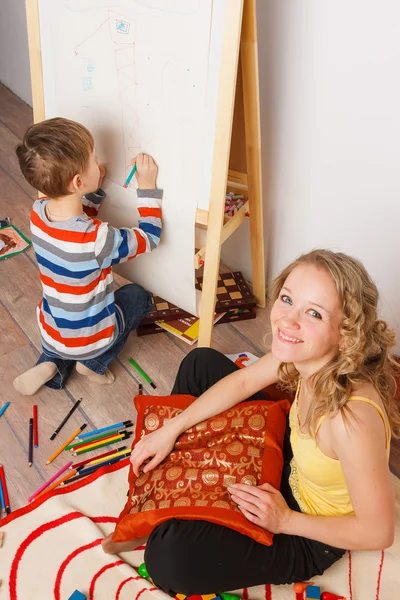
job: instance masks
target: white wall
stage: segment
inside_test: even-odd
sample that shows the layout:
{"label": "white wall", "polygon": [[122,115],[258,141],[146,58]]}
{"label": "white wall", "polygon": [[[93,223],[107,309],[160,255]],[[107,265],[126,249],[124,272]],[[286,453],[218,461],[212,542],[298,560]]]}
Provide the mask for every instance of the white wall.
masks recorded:
{"label": "white wall", "polygon": [[32,104],[28,48],[25,9],[25,0],[0,0],[0,81],[26,102],[31,105]]}
{"label": "white wall", "polygon": [[[381,290],[384,316],[397,331],[400,346],[400,277],[397,263],[400,252],[400,39],[398,29],[400,18],[400,3],[395,0],[257,0],[260,78],[265,241],[269,280],[296,256],[315,247],[327,247],[352,254],[363,261]],[[24,0],[2,0],[0,7],[0,80],[26,101],[31,102]],[[244,226],[224,246],[223,256],[227,263],[251,276],[248,229]]]}
{"label": "white wall", "polygon": [[[400,133],[400,3],[396,0],[271,0],[258,0],[259,55],[262,131],[263,187],[265,207],[264,226],[269,280],[299,254],[316,247],[325,247],[346,252],[362,260],[381,291],[384,316],[396,330],[400,343],[400,274],[398,264],[400,253]],[[223,255],[227,263],[250,273],[248,253],[241,259],[236,250],[249,235],[239,231],[225,247]]]}

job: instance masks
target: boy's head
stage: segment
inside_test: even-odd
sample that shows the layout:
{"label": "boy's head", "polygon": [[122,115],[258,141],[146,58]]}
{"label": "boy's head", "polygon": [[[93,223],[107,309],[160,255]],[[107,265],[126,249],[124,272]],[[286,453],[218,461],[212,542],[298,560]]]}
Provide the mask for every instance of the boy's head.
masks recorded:
{"label": "boy's head", "polygon": [[63,118],[54,118],[37,123],[26,131],[22,143],[17,146],[16,151],[22,173],[29,184],[50,198],[57,198],[78,192],[83,195],[97,190],[100,174],[94,150],[94,141],[90,132],[82,124]]}

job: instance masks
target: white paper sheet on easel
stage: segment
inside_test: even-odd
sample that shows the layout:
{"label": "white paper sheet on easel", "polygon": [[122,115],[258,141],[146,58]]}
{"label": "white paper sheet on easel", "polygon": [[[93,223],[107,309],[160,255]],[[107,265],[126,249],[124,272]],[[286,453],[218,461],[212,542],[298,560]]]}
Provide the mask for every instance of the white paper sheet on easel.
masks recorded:
{"label": "white paper sheet on easel", "polygon": [[195,215],[197,206],[208,206],[215,126],[220,44],[226,0],[74,0],[39,0],[39,6],[46,118],[64,116],[84,123],[94,134],[98,158],[106,164],[107,174],[104,186],[107,196],[99,214],[100,218],[116,226],[131,226],[137,223],[135,178],[127,190],[122,186],[130,171],[130,159],[140,152],[152,154],[159,166],[158,186],[164,190],[162,242],[156,252],[117,267],[121,274],[192,313],[197,314],[193,264]]}

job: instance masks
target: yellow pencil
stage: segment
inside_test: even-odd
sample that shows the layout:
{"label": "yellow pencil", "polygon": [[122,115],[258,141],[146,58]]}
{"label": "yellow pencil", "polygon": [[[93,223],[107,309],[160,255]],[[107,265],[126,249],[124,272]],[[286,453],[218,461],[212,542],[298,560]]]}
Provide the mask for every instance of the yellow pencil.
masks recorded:
{"label": "yellow pencil", "polygon": [[78,435],[86,428],[87,424],[85,423],[66,440],[51,457],[50,457],[46,463],[46,465],[50,464],[65,448],[67,446],[74,440],[77,435]]}
{"label": "yellow pencil", "polygon": [[52,484],[35,497],[35,501],[41,496],[52,490],[57,487],[62,483],[78,473],[79,472],[75,469],[71,471],[66,475]]}
{"label": "yellow pencil", "polygon": [[126,449],[107,456],[108,457],[96,459],[89,462],[88,462],[86,466],[91,466],[107,460],[121,456],[125,454],[130,454],[131,450],[130,449]]}
{"label": "yellow pencil", "polygon": [[77,454],[84,450],[87,451],[90,449],[94,449],[98,447],[99,446],[101,446],[107,441],[108,444],[111,444],[122,439],[124,439],[125,435],[125,433],[121,434],[119,434],[112,437],[107,438],[107,440],[98,440],[97,442],[93,442],[92,444],[88,444],[83,446],[77,447],[75,451],[72,452],[75,454]]}

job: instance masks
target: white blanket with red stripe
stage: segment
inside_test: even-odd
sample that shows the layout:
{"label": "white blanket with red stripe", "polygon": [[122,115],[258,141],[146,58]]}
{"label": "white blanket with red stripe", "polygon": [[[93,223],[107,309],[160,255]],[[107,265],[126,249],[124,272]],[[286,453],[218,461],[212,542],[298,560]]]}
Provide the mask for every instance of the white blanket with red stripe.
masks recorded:
{"label": "white blanket with red stripe", "polygon": [[[3,546],[0,550],[0,600],[67,600],[77,588],[90,600],[140,600],[167,600],[167,596],[138,575],[137,568],[143,561],[143,549],[115,556],[105,555],[101,548],[101,540],[114,529],[116,519],[125,502],[127,486],[127,462],[111,466],[101,477],[98,472],[86,480],[58,490],[51,495],[13,513],[0,523],[0,531],[4,532]],[[393,600],[399,597],[400,575],[400,481],[393,477],[397,502],[396,540],[393,546],[385,552],[380,584],[380,596],[376,595],[378,574],[381,557],[381,552],[352,552],[352,600]],[[314,581],[322,590],[345,596],[349,600],[349,560],[347,555],[321,577],[316,577]],[[255,600],[295,600],[296,596],[292,586],[260,586],[235,592],[246,599]]]}

